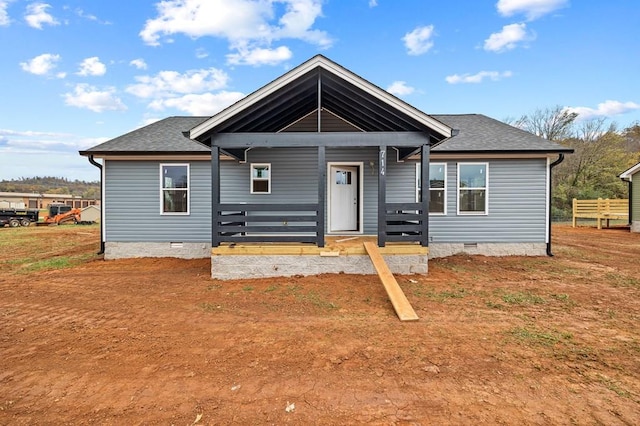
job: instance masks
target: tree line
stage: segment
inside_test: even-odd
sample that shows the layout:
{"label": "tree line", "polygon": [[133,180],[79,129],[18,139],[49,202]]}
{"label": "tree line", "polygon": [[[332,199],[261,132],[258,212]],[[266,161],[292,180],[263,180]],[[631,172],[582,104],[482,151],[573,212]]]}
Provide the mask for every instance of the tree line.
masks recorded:
{"label": "tree line", "polygon": [[24,178],[0,181],[0,192],[44,193],[51,194],[68,194],[80,196],[86,199],[100,199],[100,184],[98,181],[92,182],[88,182],[77,180],[71,180],[61,177],[55,177],[47,176],[41,177],[36,177]]}
{"label": "tree line", "polygon": [[617,176],[640,161],[640,123],[636,122],[622,130],[614,123],[607,125],[604,118],[579,120],[578,114],[556,105],[556,107],[539,109],[518,119],[506,119],[508,123],[544,138],[573,149],[575,153],[566,155],[564,161],[553,169],[552,180],[552,216],[557,219],[565,219],[571,217],[573,198],[582,199],[611,198],[624,199],[629,198],[628,185]]}

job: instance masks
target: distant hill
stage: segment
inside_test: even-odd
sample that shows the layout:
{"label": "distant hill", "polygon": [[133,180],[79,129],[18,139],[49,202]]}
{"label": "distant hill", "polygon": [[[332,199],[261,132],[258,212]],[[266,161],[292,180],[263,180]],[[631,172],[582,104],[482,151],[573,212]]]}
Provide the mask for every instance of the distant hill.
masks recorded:
{"label": "distant hill", "polygon": [[44,177],[23,178],[12,180],[4,180],[0,181],[0,192],[46,193],[53,194],[67,194],[78,195],[88,199],[100,199],[100,185],[99,181],[91,182],[80,181],[78,180],[72,181],[65,178],[44,176]]}

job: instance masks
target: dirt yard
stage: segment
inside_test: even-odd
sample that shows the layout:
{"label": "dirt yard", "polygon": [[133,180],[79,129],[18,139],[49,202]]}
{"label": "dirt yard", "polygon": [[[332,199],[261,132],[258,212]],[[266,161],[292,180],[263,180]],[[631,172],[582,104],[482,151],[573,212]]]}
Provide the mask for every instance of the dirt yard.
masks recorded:
{"label": "dirt yard", "polygon": [[554,227],[554,258],[495,258],[461,256],[431,261],[429,276],[397,276],[421,320],[401,324],[376,276],[333,275],[224,282],[210,279],[208,260],[157,259],[105,261],[96,256],[98,228],[68,225],[59,227],[0,229],[0,425],[69,424],[143,425],[242,424],[405,424],[640,425],[640,235],[620,229]]}

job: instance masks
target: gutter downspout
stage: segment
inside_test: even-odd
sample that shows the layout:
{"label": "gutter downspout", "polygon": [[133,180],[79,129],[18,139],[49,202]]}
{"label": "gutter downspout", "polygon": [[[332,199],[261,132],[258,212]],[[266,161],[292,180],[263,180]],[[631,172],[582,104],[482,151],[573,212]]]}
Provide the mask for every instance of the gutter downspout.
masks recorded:
{"label": "gutter downspout", "polygon": [[[101,199],[101,204],[100,208],[101,212],[101,216],[104,208],[103,200],[102,187],[102,165],[94,160],[93,155],[89,155],[88,158],[89,162],[100,170],[100,177]],[[100,251],[96,254],[104,254],[105,248],[105,242],[103,238],[103,221],[101,217],[100,224]]]}
{"label": "gutter downspout", "polygon": [[552,171],[554,167],[563,162],[564,158],[564,154],[560,153],[557,160],[550,164],[549,169],[549,192],[548,196],[549,198],[548,221],[548,225],[547,236],[548,240],[547,244],[546,251],[547,256],[552,257],[554,256],[551,250],[551,234],[552,212],[551,208],[552,198]]}

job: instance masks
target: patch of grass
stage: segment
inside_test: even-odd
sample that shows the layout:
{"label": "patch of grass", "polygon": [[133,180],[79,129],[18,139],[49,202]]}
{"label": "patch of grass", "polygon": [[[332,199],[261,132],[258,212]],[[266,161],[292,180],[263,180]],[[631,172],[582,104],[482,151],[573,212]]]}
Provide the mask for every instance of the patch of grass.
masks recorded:
{"label": "patch of grass", "polygon": [[571,341],[572,337],[570,333],[554,331],[545,331],[534,328],[531,329],[526,327],[517,327],[508,331],[507,333],[518,341],[527,345],[551,347],[561,342]]}
{"label": "patch of grass", "polygon": [[603,375],[599,375],[599,379],[600,383],[604,385],[608,389],[614,392],[619,396],[626,398],[631,397],[631,393],[623,388],[616,382],[612,379]]}
{"label": "patch of grass", "polygon": [[538,295],[528,292],[522,292],[506,293],[502,292],[501,297],[502,301],[508,304],[513,305],[528,305],[543,304],[547,301],[542,297]]}
{"label": "patch of grass", "polygon": [[199,305],[201,309],[202,309],[206,312],[218,312],[222,311],[222,306],[220,305],[215,304],[207,302],[204,302]]}
{"label": "patch of grass", "polygon": [[556,300],[564,302],[569,302],[570,300],[570,299],[569,295],[563,293],[561,294],[550,294],[550,297]]}
{"label": "patch of grass", "polygon": [[250,286],[245,286],[244,288],[243,286],[243,291],[248,292],[250,292],[254,290],[254,287]]}
{"label": "patch of grass", "polygon": [[621,287],[640,288],[640,279],[635,277],[628,276],[623,274],[615,273],[607,273],[604,278],[615,287]]}
{"label": "patch of grass", "polygon": [[212,284],[208,286],[207,285],[207,290],[209,290],[209,291],[221,289],[223,287],[222,284]]}
{"label": "patch of grass", "polygon": [[277,290],[278,287],[275,285],[270,285],[270,286],[266,288],[264,292],[266,293],[273,292],[273,291]]}
{"label": "patch of grass", "polygon": [[296,298],[301,301],[308,302],[317,307],[325,309],[335,309],[339,307],[332,302],[324,299],[322,296],[312,291],[306,293],[300,293],[296,294]]}
{"label": "patch of grass", "polygon": [[29,262],[30,259],[22,259],[16,260],[16,264],[22,263],[23,265],[19,272],[23,273],[40,272],[50,270],[56,270],[70,268],[84,263],[93,257],[92,253],[76,256],[62,256],[50,258]]}
{"label": "patch of grass", "polygon": [[486,301],[486,306],[492,309],[504,309],[505,307],[505,306],[499,303],[496,303],[492,301]]}
{"label": "patch of grass", "polygon": [[459,287],[454,288],[446,290],[439,291],[435,291],[431,289],[425,289],[421,287],[415,287],[412,291],[415,296],[428,298],[429,299],[440,302],[444,302],[450,299],[460,299],[470,294],[469,290]]}
{"label": "patch of grass", "polygon": [[565,307],[570,308],[576,305],[576,303],[571,299],[569,295],[564,293],[559,293],[561,294],[550,294],[549,297],[563,304]]}

